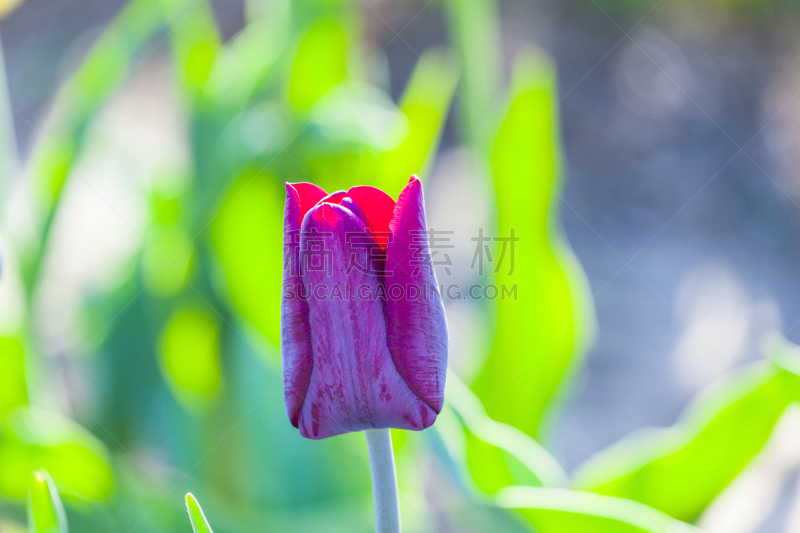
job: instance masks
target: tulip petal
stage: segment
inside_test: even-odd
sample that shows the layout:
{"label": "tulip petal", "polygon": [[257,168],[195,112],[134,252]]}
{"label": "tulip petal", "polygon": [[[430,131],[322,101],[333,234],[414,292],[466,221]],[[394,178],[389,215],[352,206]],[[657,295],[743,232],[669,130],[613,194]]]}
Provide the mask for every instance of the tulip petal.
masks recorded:
{"label": "tulip petal", "polygon": [[443,304],[439,294],[428,247],[428,238],[421,182],[413,175],[399,197],[390,226],[394,241],[389,242],[386,253],[386,288],[387,296],[385,307],[388,346],[397,369],[412,391],[438,413],[443,407],[448,350],[447,328]]}
{"label": "tulip petal", "polygon": [[372,231],[382,249],[386,249],[388,239],[390,234],[389,225],[392,218],[395,205],[394,200],[387,194],[381,190],[370,186],[357,186],[350,188],[347,192],[347,196],[355,201],[362,211],[365,222]]}
{"label": "tulip petal", "polygon": [[308,305],[301,295],[302,279],[299,266],[300,232],[303,217],[319,200],[326,196],[326,192],[317,186],[309,183],[286,183],[287,194],[284,216],[284,249],[281,346],[283,372],[284,396],[287,413],[293,425],[297,426],[297,415],[307,391],[313,363],[311,347],[311,335],[308,317]]}
{"label": "tulip petal", "polygon": [[387,346],[381,276],[365,269],[353,268],[353,264],[367,265],[371,247],[378,246],[359,217],[343,206],[322,202],[312,209],[304,219],[301,235],[301,259],[309,313],[313,354],[313,366],[305,400],[300,408],[298,426],[303,436],[314,439],[320,439],[348,432],[374,428],[424,429],[434,422],[437,414],[412,391],[396,369]]}
{"label": "tulip petal", "polygon": [[286,183],[287,191],[290,187],[294,191],[300,207],[298,225],[298,229],[305,214],[321,200],[329,194],[318,186],[312,183],[302,182],[292,184]]}
{"label": "tulip petal", "polygon": [[369,225],[363,212],[353,199],[349,197],[347,191],[337,191],[321,199],[318,203],[323,203],[323,202],[341,205],[351,211],[363,221],[365,225]]}

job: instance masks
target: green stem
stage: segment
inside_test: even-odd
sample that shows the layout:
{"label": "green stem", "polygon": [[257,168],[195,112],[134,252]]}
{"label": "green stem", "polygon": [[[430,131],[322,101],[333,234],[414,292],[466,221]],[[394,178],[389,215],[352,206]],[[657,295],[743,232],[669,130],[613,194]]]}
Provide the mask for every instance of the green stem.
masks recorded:
{"label": "green stem", "polygon": [[375,533],[401,533],[399,502],[394,459],[391,440],[391,434],[389,429],[365,430],[371,473],[375,518]]}

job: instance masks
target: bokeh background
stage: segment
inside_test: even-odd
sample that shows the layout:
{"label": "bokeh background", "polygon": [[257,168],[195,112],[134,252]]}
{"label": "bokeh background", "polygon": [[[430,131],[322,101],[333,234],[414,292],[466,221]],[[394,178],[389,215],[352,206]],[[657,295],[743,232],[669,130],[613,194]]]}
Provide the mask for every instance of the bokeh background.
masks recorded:
{"label": "bokeh background", "polygon": [[[450,409],[424,434],[394,433],[406,531],[667,531],[676,525],[631,506],[647,516],[637,526],[601,517],[616,504],[501,491],[511,485],[558,486],[588,489],[637,501],[710,532],[800,532],[800,381],[786,378],[782,392],[758,388],[772,378],[776,333],[800,342],[800,8],[794,1],[700,0],[434,0],[430,1],[238,0],[27,0],[0,21],[7,93],[3,88],[0,226],[4,247],[0,300],[0,532],[22,530],[28,479],[35,468],[48,467],[65,499],[72,531],[190,531],[181,500],[188,490],[198,495],[215,531],[371,531],[371,509],[366,451],[360,434],[311,443],[300,438],[285,418],[281,394],[278,314],[283,181],[314,181],[331,191],[366,182],[383,188],[395,197],[411,172],[425,180],[429,225],[451,239],[438,253],[440,283],[517,283],[519,303],[446,298],[451,337]],[[516,227],[521,239],[513,275],[478,273],[472,263],[479,228],[496,237]],[[674,434],[640,442],[608,464],[596,455],[638,429],[675,425]],[[589,465],[610,479],[635,470],[639,480],[618,494],[573,474]],[[693,440],[750,393],[761,405],[734,413],[704,452]],[[694,476],[715,480],[703,494],[690,494]],[[680,418],[695,396],[701,407]]]}

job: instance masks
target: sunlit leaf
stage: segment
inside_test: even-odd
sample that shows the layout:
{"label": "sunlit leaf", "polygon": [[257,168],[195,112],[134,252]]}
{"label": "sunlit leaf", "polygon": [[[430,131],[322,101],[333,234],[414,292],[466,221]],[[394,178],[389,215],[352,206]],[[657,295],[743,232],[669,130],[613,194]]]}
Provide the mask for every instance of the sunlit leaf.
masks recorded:
{"label": "sunlit leaf", "polygon": [[161,338],[160,360],[162,371],[175,392],[181,400],[191,403],[199,399],[207,398],[216,392],[221,382],[221,366],[219,348],[219,328],[215,319],[207,313],[192,308],[182,308],[175,311],[167,322]]}
{"label": "sunlit leaf", "polygon": [[30,479],[33,472],[39,469],[46,469],[52,476],[65,498],[96,500],[108,499],[115,485],[108,452],[102,443],[86,430],[70,420],[53,413],[49,413],[36,409],[23,408],[11,414],[9,423],[0,436],[0,492],[5,497],[23,499],[27,493]]}
{"label": "sunlit leaf", "polygon": [[187,493],[186,498],[186,505],[194,533],[213,533],[197,500],[191,493]]}
{"label": "sunlit leaf", "polygon": [[248,321],[270,342],[278,347],[280,340],[280,309],[283,251],[283,208],[285,192],[284,184],[268,173],[253,171],[242,174],[233,185],[222,203],[211,230],[213,244],[221,265],[230,299],[237,310]]}
{"label": "sunlit leaf", "polygon": [[24,370],[24,352],[20,343],[13,338],[0,337],[0,429],[2,424],[13,410],[28,403],[27,387]]}
{"label": "sunlit leaf", "polygon": [[541,533],[589,532],[594,533],[698,533],[698,529],[670,517],[654,509],[630,500],[561,489],[529,487],[509,487],[498,494],[497,501],[501,507],[515,509]]}
{"label": "sunlit leaf", "polygon": [[28,511],[29,533],[68,533],[66,514],[62,503],[52,479],[46,470],[37,470],[32,474],[28,494]]}
{"label": "sunlit leaf", "polygon": [[347,78],[347,37],[341,22],[331,19],[323,19],[318,21],[308,29],[301,39],[290,75],[288,87],[288,97],[291,104],[299,110],[308,109],[331,89]]}
{"label": "sunlit leaf", "polygon": [[800,400],[800,355],[780,353],[785,348],[775,348],[775,359],[741,369],[702,393],[693,403],[678,423],[673,428],[644,430],[633,434],[587,461],[574,476],[575,487],[602,494],[631,498],[682,520],[691,520],[697,517],[745,467],[764,446],[778,421],[789,405]]}
{"label": "sunlit leaf", "polygon": [[561,184],[561,157],[555,108],[557,100],[554,68],[550,62],[533,52],[521,56],[516,62],[509,106],[492,148],[491,161],[498,207],[498,227],[494,237],[505,240],[496,243],[491,262],[485,254],[484,275],[493,274],[499,295],[497,299],[497,326],[491,354],[473,386],[491,418],[512,425],[537,438],[541,436],[543,423],[551,420],[553,414],[547,414],[565,388],[564,377],[581,362],[592,323],[585,279],[558,225],[557,209]]}
{"label": "sunlit leaf", "polygon": [[400,102],[400,109],[408,120],[408,133],[402,143],[395,149],[381,155],[379,162],[379,173],[376,185],[394,197],[398,195],[413,173],[426,177],[428,166],[438,147],[439,140],[459,76],[454,60],[448,53],[440,49],[431,49],[422,54]]}
{"label": "sunlit leaf", "polygon": [[503,488],[512,485],[528,485],[558,487],[564,487],[568,485],[567,477],[559,463],[538,443],[520,430],[512,426],[494,421],[489,418],[476,396],[451,372],[448,378],[447,400],[460,416],[466,428],[466,460],[475,482],[482,491],[493,495]]}

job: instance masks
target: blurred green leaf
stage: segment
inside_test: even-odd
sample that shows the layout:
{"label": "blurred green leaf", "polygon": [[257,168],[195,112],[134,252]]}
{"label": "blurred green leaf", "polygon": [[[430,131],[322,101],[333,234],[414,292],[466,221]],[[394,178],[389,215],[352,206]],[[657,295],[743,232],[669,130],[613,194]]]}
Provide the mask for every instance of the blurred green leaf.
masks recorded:
{"label": "blurred green leaf", "polygon": [[488,417],[479,400],[454,374],[450,373],[448,380],[447,400],[460,416],[466,428],[466,459],[474,480],[480,489],[489,494],[495,494],[505,487],[512,485],[528,485],[558,487],[567,487],[568,478],[560,465],[540,444],[517,428],[494,421]]}
{"label": "blurred green leaf", "polygon": [[194,248],[193,243],[186,231],[179,226],[167,227],[153,225],[148,238],[147,246],[144,247],[142,257],[142,275],[145,286],[150,292],[163,297],[168,297],[179,293],[185,287],[191,271],[194,257]]}
{"label": "blurred green leaf", "polygon": [[312,25],[301,38],[289,78],[288,91],[289,102],[298,110],[307,110],[331,89],[346,79],[347,75],[347,37],[341,23],[337,20],[324,18]]}
{"label": "blurred green leaf", "polygon": [[492,124],[490,112],[497,94],[498,83],[501,78],[502,57],[500,45],[499,16],[496,0],[445,0],[451,37],[457,48],[463,73],[458,104],[460,108],[459,119],[465,139],[475,147],[483,150],[484,142]]}
{"label": "blurred green leaf", "polygon": [[174,312],[165,325],[161,340],[160,361],[162,370],[167,380],[180,400],[192,406],[197,399],[206,399],[216,392],[221,382],[221,368],[219,348],[219,328],[214,318],[199,310],[188,308],[180,308]]}
{"label": "blurred green leaf", "polygon": [[602,494],[629,498],[643,503],[682,520],[694,520],[744,468],[764,446],[782,414],[791,403],[800,401],[800,355],[780,353],[787,348],[775,348],[773,360],[740,369],[702,393],[673,428],[644,430],[633,434],[587,461],[574,475],[574,485],[578,488]]}
{"label": "blurred green leaf", "polygon": [[77,152],[77,137],[69,136],[52,149],[50,143],[41,143],[46,146],[39,145],[31,157],[33,166],[33,174],[37,184],[39,200],[43,209],[44,217],[40,241],[22,259],[22,276],[27,295],[30,299],[41,269],[45,245],[56,214],[57,207]]}
{"label": "blurred green leaf", "polygon": [[213,68],[205,91],[222,107],[232,106],[241,109],[247,107],[252,97],[265,83],[281,58],[289,37],[289,6],[276,1],[276,6],[263,16],[251,22],[240,31],[223,50]]}
{"label": "blurred green leaf", "polygon": [[561,153],[555,108],[557,100],[555,69],[547,59],[536,53],[526,53],[516,61],[509,106],[492,148],[491,161],[498,207],[497,237],[519,239],[515,244],[508,243],[504,253],[499,246],[487,268],[494,270],[494,280],[501,294],[497,301],[497,325],[491,354],[473,387],[492,419],[512,425],[537,439],[542,437],[543,422],[553,418],[547,414],[565,388],[564,377],[582,361],[592,324],[590,316],[591,306],[584,276],[558,226],[557,209],[561,184]]}
{"label": "blurred green leaf", "polygon": [[185,87],[190,94],[198,96],[202,95],[211,74],[215,62],[222,47],[220,34],[209,2],[205,0],[194,1],[184,0],[162,0],[167,6],[168,19],[172,29],[170,39],[173,46],[173,53],[177,62],[177,70]]}
{"label": "blurred green leaf", "polygon": [[[90,112],[90,106],[103,100],[116,86],[125,74],[129,52],[126,48],[121,32],[109,31],[104,34],[98,46],[94,47],[77,73],[71,85],[73,91],[71,95],[86,112]],[[139,19],[136,23],[146,23],[146,21]],[[141,16],[139,9],[137,15]]]}
{"label": "blurred green leaf", "polygon": [[83,63],[59,93],[58,107],[62,108],[65,115],[64,131],[68,132],[96,111],[98,106],[116,89],[126,76],[136,53],[158,26],[161,14],[158,0],[133,0],[121,11],[108,27],[86,57]]}
{"label": "blurred green leaf", "polygon": [[427,169],[438,148],[439,141],[460,74],[454,60],[446,50],[434,48],[423,53],[405,90],[400,103],[400,109],[408,120],[408,132],[403,142],[394,150],[381,154],[379,161],[379,174],[375,185],[396,198],[412,174],[419,174],[425,178]]}
{"label": "blurred green leaf", "polygon": [[[338,506],[344,523],[349,523],[349,517],[345,517],[345,501],[351,498],[361,498],[362,523],[355,527],[356,531],[370,515],[370,479],[365,440],[360,433],[351,433],[334,438],[317,441],[304,438],[288,421],[282,394],[282,378],[279,363],[279,351],[276,346],[267,357],[250,341],[241,335],[231,335],[227,339],[232,347],[231,382],[238,384],[231,388],[231,396],[237,407],[233,419],[242,420],[241,429],[246,438],[241,457],[246,466],[244,474],[244,492],[250,501],[256,502],[262,507],[285,510],[291,521],[284,527],[275,526],[275,531],[318,531],[312,518],[320,511],[314,509],[324,502],[335,510]],[[336,524],[328,528],[345,531],[347,527]],[[309,516],[296,516],[305,512]]]}
{"label": "blurred green leaf", "polygon": [[676,520],[654,509],[630,500],[561,489],[529,487],[509,487],[498,494],[497,498],[498,504],[502,507],[515,509],[541,533],[589,532],[594,533],[687,533],[700,532],[697,528]]}
{"label": "blurred green leaf", "polygon": [[0,436],[0,463],[3,467],[0,471],[0,495],[11,498],[23,499],[27,493],[30,477],[35,470],[46,469],[56,482],[65,498],[100,500],[109,498],[115,485],[108,452],[102,443],[86,430],[74,422],[54,413],[49,413],[36,409],[22,408],[12,414],[9,423]]}
{"label": "blurred green leaf", "polygon": [[213,533],[211,528],[207,521],[203,512],[199,504],[196,499],[191,493],[187,493],[186,498],[186,505],[194,533]]}
{"label": "blurred green leaf", "polygon": [[28,401],[27,388],[24,367],[25,358],[22,346],[15,338],[0,337],[0,430],[3,423],[14,409],[27,405]]}
{"label": "blurred green leaf", "polygon": [[280,310],[283,255],[283,209],[285,190],[282,182],[266,172],[247,171],[238,178],[228,192],[213,223],[211,230],[212,241],[221,265],[230,299],[241,315],[275,346],[280,345]]}
{"label": "blurred green leaf", "polygon": [[38,276],[50,231],[61,196],[82,143],[88,120],[102,105],[126,77],[136,53],[158,26],[160,10],[158,0],[133,0],[121,11],[104,32],[75,73],[59,90],[55,99],[53,124],[35,146],[31,156],[30,173],[34,176],[44,220],[40,239],[35,249],[23,258],[22,273],[27,295],[31,295]]}
{"label": "blurred green leaf", "polygon": [[68,533],[67,520],[63,505],[56,489],[54,482],[46,470],[36,470],[31,477],[28,498],[28,511],[29,533]]}
{"label": "blurred green leaf", "polygon": [[354,143],[365,145],[380,151],[396,149],[410,133],[408,121],[386,93],[376,87],[354,81],[340,91],[320,100],[313,110],[314,117],[313,126],[325,142],[345,144]]}

